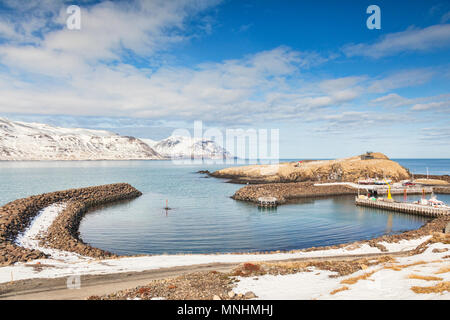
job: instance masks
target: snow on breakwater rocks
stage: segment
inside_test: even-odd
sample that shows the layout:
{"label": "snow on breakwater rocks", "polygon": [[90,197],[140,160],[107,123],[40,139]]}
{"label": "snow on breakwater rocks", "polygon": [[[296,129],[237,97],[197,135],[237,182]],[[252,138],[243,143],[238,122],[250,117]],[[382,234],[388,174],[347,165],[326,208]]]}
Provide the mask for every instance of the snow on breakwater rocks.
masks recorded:
{"label": "snow on breakwater rocks", "polygon": [[16,200],[0,207],[0,266],[12,264],[19,261],[24,262],[47,257],[44,253],[38,250],[23,248],[14,243],[18,235],[27,228],[34,217],[43,209],[55,203],[66,202],[66,207],[58,216],[48,230],[46,238],[42,240],[46,245],[54,248],[77,253],[93,257],[105,257],[112,256],[111,253],[95,248],[83,243],[79,238],[78,233],[79,224],[84,214],[91,208],[104,204],[139,197],[142,193],[130,185],[125,183],[114,184],[53,192]]}

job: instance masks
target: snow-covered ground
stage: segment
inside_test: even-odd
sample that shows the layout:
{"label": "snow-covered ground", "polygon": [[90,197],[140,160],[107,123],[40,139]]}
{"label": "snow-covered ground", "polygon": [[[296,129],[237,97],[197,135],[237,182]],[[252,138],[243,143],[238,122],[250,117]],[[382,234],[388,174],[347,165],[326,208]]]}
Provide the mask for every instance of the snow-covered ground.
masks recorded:
{"label": "snow-covered ground", "polygon": [[[234,292],[244,294],[249,291],[254,292],[259,299],[366,299],[450,299],[450,292],[436,293],[416,293],[410,288],[415,286],[424,287],[433,286],[437,284],[450,281],[450,272],[438,272],[445,267],[450,267],[449,251],[442,252],[432,251],[436,249],[450,249],[450,245],[436,243],[431,245],[422,254],[404,257],[398,257],[394,263],[382,263],[343,277],[330,277],[330,275],[337,275],[337,273],[311,268],[309,272],[302,272],[285,275],[267,275],[256,277],[240,277]],[[340,283],[346,279],[357,277],[374,272],[366,279],[361,279],[353,284]],[[441,278],[436,280],[424,280],[410,277],[419,276]],[[331,293],[344,287],[348,289]],[[389,268],[389,266],[397,266],[397,270]],[[403,245],[399,244],[398,249]]]}
{"label": "snow-covered ground", "polygon": [[92,260],[91,258],[83,257],[78,254],[74,253],[41,246],[39,238],[45,234],[58,215],[65,209],[66,205],[65,203],[55,203],[41,210],[33,219],[30,224],[30,227],[20,234],[18,236],[15,241],[16,245],[30,249],[35,249],[43,252],[49,255],[54,259],[67,261]]}
{"label": "snow-covered ground", "polygon": [[[212,263],[234,263],[283,260],[290,259],[357,255],[382,252],[377,248],[366,244],[358,245],[351,245],[337,249],[321,250],[305,252],[300,251],[289,253],[255,254],[203,254],[181,255],[164,255],[129,257],[124,257],[113,259],[97,260],[69,252],[41,247],[36,239],[39,234],[44,234],[56,217],[64,209],[64,204],[54,204],[42,210],[33,220],[28,229],[17,238],[17,244],[26,247],[40,250],[50,255],[50,259],[41,259],[26,263],[17,263],[11,266],[0,267],[0,283],[11,281],[11,278],[18,280],[34,278],[53,278],[77,275],[114,273],[140,271],[171,267],[183,266]],[[414,240],[404,240],[396,244],[389,244],[383,243],[390,252],[397,252],[412,249],[430,238],[430,235]],[[39,268],[32,267],[39,263]]]}

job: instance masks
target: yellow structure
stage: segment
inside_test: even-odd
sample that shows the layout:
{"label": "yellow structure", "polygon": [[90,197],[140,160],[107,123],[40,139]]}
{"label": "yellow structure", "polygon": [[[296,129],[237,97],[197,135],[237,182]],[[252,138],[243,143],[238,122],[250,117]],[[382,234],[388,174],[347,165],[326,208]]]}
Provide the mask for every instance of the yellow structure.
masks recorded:
{"label": "yellow structure", "polygon": [[387,199],[392,199],[391,192],[391,188],[389,184],[386,180],[384,180],[385,182],[388,186],[388,192]]}

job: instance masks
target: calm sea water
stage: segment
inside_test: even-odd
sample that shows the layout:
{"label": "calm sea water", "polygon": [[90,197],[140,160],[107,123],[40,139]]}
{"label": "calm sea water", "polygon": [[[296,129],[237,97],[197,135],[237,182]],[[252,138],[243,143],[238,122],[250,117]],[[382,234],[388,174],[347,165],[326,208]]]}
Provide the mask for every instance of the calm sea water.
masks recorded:
{"label": "calm sea water", "polygon": [[450,159],[392,159],[403,166],[409,169],[411,173],[418,174],[427,174],[427,168],[430,175],[450,175]]}
{"label": "calm sea water", "polygon": [[[301,201],[295,204],[283,205],[272,211],[260,210],[252,204],[232,200],[230,196],[242,186],[227,183],[219,179],[209,178],[195,172],[202,169],[213,171],[226,166],[208,164],[186,165],[175,165],[169,161],[82,161],[78,162],[0,162],[0,206],[15,199],[45,192],[118,182],[128,182],[143,192],[143,196],[137,199],[103,207],[86,215],[80,226],[81,238],[90,244],[119,254],[160,253],[196,253],[276,250],[285,250],[335,244],[356,240],[367,239],[385,234],[396,233],[420,227],[427,220],[421,217],[353,206],[353,197],[342,197]],[[449,173],[450,160],[408,160],[401,163],[407,167],[419,169],[429,167],[430,174]],[[166,212],[163,208],[167,198],[172,209]],[[450,202],[450,196],[439,196],[443,201]]]}

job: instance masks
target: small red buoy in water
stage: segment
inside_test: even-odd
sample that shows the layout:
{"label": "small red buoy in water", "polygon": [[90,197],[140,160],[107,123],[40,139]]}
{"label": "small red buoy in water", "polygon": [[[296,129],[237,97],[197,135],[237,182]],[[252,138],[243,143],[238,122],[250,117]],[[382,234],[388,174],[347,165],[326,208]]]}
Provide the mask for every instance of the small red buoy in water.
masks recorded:
{"label": "small red buoy in water", "polygon": [[168,201],[166,198],[166,206],[164,208],[165,210],[169,210],[172,209],[168,207]]}

